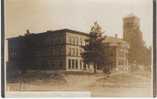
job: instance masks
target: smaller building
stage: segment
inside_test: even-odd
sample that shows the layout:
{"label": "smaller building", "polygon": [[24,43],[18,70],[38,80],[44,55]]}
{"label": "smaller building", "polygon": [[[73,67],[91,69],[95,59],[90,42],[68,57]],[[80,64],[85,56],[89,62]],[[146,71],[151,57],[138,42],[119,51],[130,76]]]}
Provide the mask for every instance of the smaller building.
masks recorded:
{"label": "smaller building", "polygon": [[113,37],[108,36],[104,41],[105,46],[105,50],[104,48],[106,57],[105,64],[105,68],[109,69],[109,71],[128,71],[128,51],[129,47],[128,43],[121,39],[117,38],[117,36]]}

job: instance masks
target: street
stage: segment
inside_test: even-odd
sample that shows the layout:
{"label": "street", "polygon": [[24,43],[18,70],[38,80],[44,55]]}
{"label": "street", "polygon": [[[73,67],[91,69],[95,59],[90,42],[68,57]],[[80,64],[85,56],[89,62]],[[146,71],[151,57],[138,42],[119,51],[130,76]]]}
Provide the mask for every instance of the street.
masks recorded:
{"label": "street", "polygon": [[60,75],[46,74],[36,74],[36,76],[31,76],[35,74],[31,73],[33,74],[26,74],[23,78],[25,79],[12,83],[8,83],[7,86],[7,90],[10,91],[90,91],[92,96],[137,96],[152,96],[152,83],[150,78],[150,74],[146,75],[142,75],[138,73],[123,73],[111,74],[109,77],[104,74],[64,74]]}

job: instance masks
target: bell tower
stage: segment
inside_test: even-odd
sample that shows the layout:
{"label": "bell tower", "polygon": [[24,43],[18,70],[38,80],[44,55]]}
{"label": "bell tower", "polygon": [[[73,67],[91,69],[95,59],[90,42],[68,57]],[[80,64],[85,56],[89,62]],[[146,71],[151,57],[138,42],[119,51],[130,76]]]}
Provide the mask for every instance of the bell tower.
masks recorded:
{"label": "bell tower", "polygon": [[132,15],[129,15],[123,18],[123,39],[128,42],[130,47],[129,51],[129,55],[128,57],[129,63],[133,63],[135,62],[140,64],[141,63],[141,59],[143,58],[140,57],[142,53],[141,53],[143,49],[144,45],[142,31],[141,33],[140,26],[140,20],[137,16],[130,14]]}

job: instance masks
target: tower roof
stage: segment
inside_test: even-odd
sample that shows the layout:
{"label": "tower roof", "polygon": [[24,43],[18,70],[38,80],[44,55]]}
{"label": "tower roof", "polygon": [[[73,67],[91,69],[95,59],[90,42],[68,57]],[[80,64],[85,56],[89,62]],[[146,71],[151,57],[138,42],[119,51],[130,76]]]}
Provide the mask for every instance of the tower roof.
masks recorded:
{"label": "tower roof", "polygon": [[132,18],[140,20],[138,19],[140,18],[133,13],[131,13],[129,14],[122,19],[128,19]]}

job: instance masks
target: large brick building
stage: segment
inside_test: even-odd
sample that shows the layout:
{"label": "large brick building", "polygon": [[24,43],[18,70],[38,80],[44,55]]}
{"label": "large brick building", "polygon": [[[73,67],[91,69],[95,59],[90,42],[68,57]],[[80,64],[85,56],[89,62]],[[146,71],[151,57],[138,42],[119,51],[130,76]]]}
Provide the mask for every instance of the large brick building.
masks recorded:
{"label": "large brick building", "polygon": [[[15,66],[18,68],[24,69],[28,68],[31,69],[54,70],[75,71],[93,72],[93,67],[94,66],[85,64],[82,59],[81,54],[83,50],[81,46],[85,45],[85,40],[89,38],[89,34],[81,32],[68,29],[61,29],[63,30],[49,31],[42,33],[35,34],[28,31],[27,32],[24,36],[21,36],[13,38],[9,38],[8,41],[8,51],[9,59],[8,64],[11,64],[8,66]],[[123,67],[127,67],[128,60],[127,59],[128,48],[128,44],[124,41],[115,37],[108,37],[104,40],[106,55],[106,66],[111,66],[115,68],[115,70],[118,70],[118,68],[122,70]]]}

